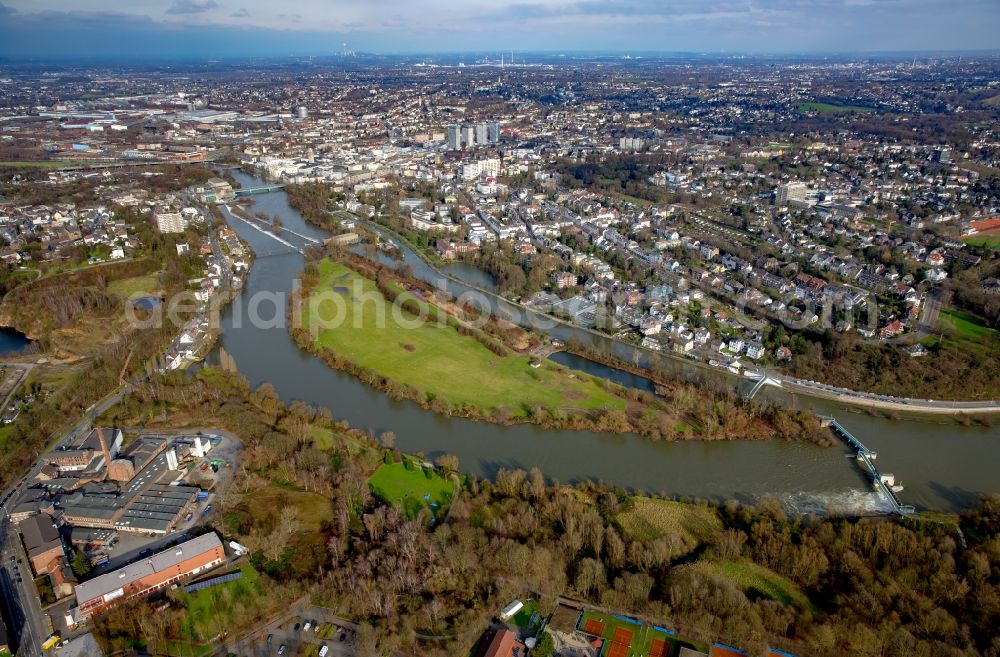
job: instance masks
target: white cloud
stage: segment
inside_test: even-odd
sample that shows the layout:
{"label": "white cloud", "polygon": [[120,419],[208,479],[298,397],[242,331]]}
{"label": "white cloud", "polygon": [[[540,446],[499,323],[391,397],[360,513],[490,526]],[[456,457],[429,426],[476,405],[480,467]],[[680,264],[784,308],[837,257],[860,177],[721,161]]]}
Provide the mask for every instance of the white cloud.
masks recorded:
{"label": "white cloud", "polygon": [[167,14],[194,14],[201,13],[215,9],[219,6],[216,0],[175,0],[166,11]]}

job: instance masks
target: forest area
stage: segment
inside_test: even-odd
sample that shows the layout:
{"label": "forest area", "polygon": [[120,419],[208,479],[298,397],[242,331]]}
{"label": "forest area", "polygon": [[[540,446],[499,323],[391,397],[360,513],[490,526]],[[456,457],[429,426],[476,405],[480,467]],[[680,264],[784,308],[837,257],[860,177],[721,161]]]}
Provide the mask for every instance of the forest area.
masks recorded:
{"label": "forest area", "polygon": [[[173,374],[148,381],[100,421],[122,426],[168,427],[219,425],[240,435],[245,445],[241,466],[213,521],[216,530],[247,545],[269,596],[236,601],[223,613],[249,624],[303,594],[361,624],[358,655],[378,655],[400,650],[428,655],[464,655],[495,612],[509,600],[529,592],[551,610],[555,595],[566,595],[656,619],[696,640],[725,642],[758,654],[765,645],[779,646],[800,656],[857,655],[874,657],[1000,655],[1000,496],[984,496],[978,507],[961,515],[907,519],[789,516],[778,503],[765,500],[755,505],[697,500],[667,501],[593,484],[570,486],[548,483],[539,470],[499,469],[493,482],[467,477],[443,520],[433,523],[430,509],[408,510],[375,497],[367,482],[376,468],[402,458],[391,434],[376,436],[334,420],[329,412],[296,402],[286,407],[267,384],[253,391],[239,375],[205,368],[196,375]],[[169,608],[152,615],[143,600],[123,605],[98,620],[96,634],[108,652],[128,647],[154,652],[171,640],[209,641],[186,633],[184,601],[168,594]],[[275,493],[311,501],[308,517],[299,506],[266,504]],[[437,468],[446,473],[458,467],[455,457],[440,457]],[[424,641],[417,634],[434,634],[440,640]]]}
{"label": "forest area", "polygon": [[317,182],[308,182],[302,184],[286,185],[285,190],[290,206],[302,215],[305,220],[312,224],[321,228],[329,229],[333,226],[327,211],[333,211],[332,196],[329,185]]}
{"label": "forest area", "polygon": [[979,341],[964,337],[943,320],[940,331],[926,340],[928,356],[913,358],[897,345],[869,342],[852,333],[831,330],[787,332],[779,325],[772,328],[766,341],[767,347],[788,346],[794,354],[790,363],[783,368],[798,378],[821,381],[857,390],[867,390],[879,394],[927,399],[956,399],[975,400],[996,398],[1000,391],[1000,344],[995,337]]}

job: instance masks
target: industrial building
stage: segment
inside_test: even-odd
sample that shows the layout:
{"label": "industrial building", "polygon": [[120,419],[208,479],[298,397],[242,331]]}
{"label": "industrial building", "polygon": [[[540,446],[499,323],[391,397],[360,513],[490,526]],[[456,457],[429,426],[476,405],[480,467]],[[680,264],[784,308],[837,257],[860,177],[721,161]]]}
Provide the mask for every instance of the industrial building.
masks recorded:
{"label": "industrial building", "polygon": [[188,486],[174,486],[153,484],[136,496],[114,523],[115,529],[122,531],[129,531],[160,534],[169,532],[185,514],[196,507],[199,488]]}
{"label": "industrial building", "polygon": [[97,471],[118,454],[123,442],[123,434],[120,430],[107,428],[94,428],[83,441],[69,446],[63,449],[51,451],[45,458],[45,462],[55,468],[59,477],[90,471]]}
{"label": "industrial building", "polygon": [[75,527],[70,530],[69,537],[70,544],[75,548],[87,553],[94,553],[111,547],[115,542],[117,538],[117,531],[97,528]]}
{"label": "industrial building", "polygon": [[65,549],[58,530],[50,517],[46,515],[37,515],[23,521],[18,528],[21,533],[24,546],[33,570],[36,575],[47,574],[65,565]]}
{"label": "industrial building", "polygon": [[15,509],[19,521],[41,512],[73,527],[154,534],[168,533],[194,508],[200,488],[179,485],[181,461],[202,458],[211,448],[211,441],[201,436],[189,436],[171,439],[159,436],[140,436],[122,450],[122,432],[110,429],[97,429],[79,444],[46,455],[47,471],[38,476],[39,487],[26,490],[27,499]]}
{"label": "industrial building", "polygon": [[231,202],[235,197],[235,191],[229,182],[223,179],[213,177],[207,181],[205,185],[195,187],[193,191],[197,198],[204,203],[210,203],[219,204]]}
{"label": "industrial building", "polygon": [[84,582],[76,587],[77,608],[71,610],[74,624],[87,617],[117,604],[167,587],[185,578],[205,572],[223,564],[226,558],[223,545],[215,532],[210,532],[131,564]]}

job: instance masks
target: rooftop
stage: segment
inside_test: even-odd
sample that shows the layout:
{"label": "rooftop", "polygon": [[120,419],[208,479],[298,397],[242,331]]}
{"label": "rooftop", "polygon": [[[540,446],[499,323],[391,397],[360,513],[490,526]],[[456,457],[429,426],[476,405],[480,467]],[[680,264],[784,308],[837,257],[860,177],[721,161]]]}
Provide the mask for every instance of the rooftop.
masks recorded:
{"label": "rooftop", "polygon": [[222,543],[213,531],[158,553],[152,556],[84,582],[77,586],[76,591],[77,604],[105,596],[114,592],[123,587],[144,577],[175,567],[184,561],[217,548],[222,548]]}

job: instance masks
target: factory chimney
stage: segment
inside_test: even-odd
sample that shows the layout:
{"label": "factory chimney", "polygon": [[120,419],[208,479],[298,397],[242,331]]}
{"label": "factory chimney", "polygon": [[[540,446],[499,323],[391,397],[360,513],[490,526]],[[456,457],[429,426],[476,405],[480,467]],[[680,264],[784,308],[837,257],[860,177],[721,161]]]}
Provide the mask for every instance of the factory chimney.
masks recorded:
{"label": "factory chimney", "polygon": [[111,463],[111,457],[109,449],[104,436],[103,430],[99,427],[96,429],[104,457],[105,477],[106,479]]}

